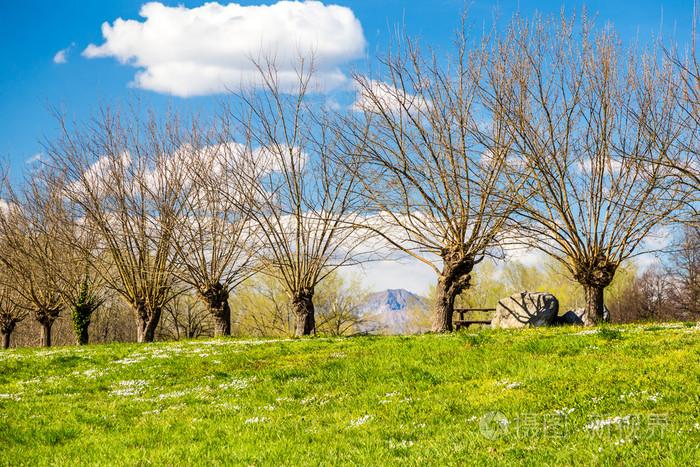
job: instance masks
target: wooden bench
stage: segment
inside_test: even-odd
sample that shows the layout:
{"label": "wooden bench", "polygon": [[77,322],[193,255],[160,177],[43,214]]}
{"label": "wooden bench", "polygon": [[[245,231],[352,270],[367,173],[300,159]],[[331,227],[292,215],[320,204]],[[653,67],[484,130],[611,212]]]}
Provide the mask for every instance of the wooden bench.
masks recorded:
{"label": "wooden bench", "polygon": [[461,329],[462,327],[467,328],[473,324],[490,325],[492,320],[465,319],[465,314],[471,312],[494,312],[496,308],[462,308],[460,309],[454,309],[454,313],[459,314],[459,319],[453,321],[453,325],[455,330]]}

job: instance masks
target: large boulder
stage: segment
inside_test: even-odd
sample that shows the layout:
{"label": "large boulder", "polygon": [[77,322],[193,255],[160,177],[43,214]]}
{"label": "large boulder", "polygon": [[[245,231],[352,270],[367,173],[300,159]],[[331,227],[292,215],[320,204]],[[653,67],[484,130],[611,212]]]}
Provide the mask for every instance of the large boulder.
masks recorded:
{"label": "large boulder", "polygon": [[[576,309],[567,311],[567,312],[557,318],[557,324],[568,325],[578,325],[591,326],[595,324],[587,317],[585,313],[585,309],[581,308]],[[605,322],[609,321],[609,310],[604,306],[603,319]]]}
{"label": "large boulder", "polygon": [[583,314],[578,311],[580,310],[570,310],[565,313],[557,318],[557,324],[564,325],[584,325]]}
{"label": "large boulder", "polygon": [[555,324],[558,313],[559,306],[558,301],[555,296],[549,293],[539,292],[521,292],[499,300],[491,325],[493,328],[517,328],[547,326]]}

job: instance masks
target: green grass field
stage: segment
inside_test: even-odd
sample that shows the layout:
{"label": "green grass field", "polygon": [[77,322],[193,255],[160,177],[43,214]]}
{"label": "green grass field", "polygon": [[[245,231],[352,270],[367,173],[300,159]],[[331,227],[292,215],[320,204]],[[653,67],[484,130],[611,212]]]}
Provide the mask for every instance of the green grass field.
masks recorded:
{"label": "green grass field", "polygon": [[0,465],[158,464],[373,464],[521,464],[700,465],[700,326],[688,324],[609,327],[598,331],[579,328],[532,329],[520,331],[483,331],[450,335],[286,340],[203,340],[143,345],[132,344],[13,350],[0,353]]}

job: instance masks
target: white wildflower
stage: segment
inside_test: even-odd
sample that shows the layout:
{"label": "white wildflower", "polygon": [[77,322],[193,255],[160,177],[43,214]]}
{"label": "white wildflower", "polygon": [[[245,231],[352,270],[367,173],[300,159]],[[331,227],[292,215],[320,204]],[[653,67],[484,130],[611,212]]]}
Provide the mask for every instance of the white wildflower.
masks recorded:
{"label": "white wildflower", "polygon": [[504,387],[506,389],[515,389],[522,386],[522,383],[518,382],[511,382],[507,380],[503,380],[497,383],[497,384]]}
{"label": "white wildflower", "polygon": [[132,358],[124,358],[120,360],[115,361],[115,363],[122,365],[128,365],[140,362],[144,360],[144,357],[140,356],[136,356]]}
{"label": "white wildflower", "polygon": [[575,409],[573,408],[565,408],[567,407],[560,409],[554,411],[554,413],[560,416],[566,416],[572,413]]}
{"label": "white wildflower", "polygon": [[350,426],[353,427],[358,427],[365,424],[373,418],[371,415],[365,415],[361,417],[350,421]]}
{"label": "white wildflower", "polygon": [[182,390],[180,391],[176,391],[168,393],[160,394],[159,393],[158,399],[163,400],[173,398],[177,398],[182,397],[188,394],[188,391]]}
{"label": "white wildflower", "polygon": [[414,444],[414,442],[410,440],[403,440],[396,442],[390,439],[389,444],[389,448],[392,449],[399,449],[412,447]]}
{"label": "white wildflower", "polygon": [[15,401],[19,401],[21,400],[21,396],[17,394],[8,394],[4,393],[6,394],[0,394],[0,399],[10,399]]}
{"label": "white wildflower", "polygon": [[584,427],[586,429],[595,431],[610,425],[619,424],[628,424],[630,419],[630,415],[623,417],[617,416],[607,419],[599,420],[595,420]]}
{"label": "white wildflower", "polygon": [[146,381],[140,380],[128,380],[124,381],[120,381],[118,384],[118,388],[111,391],[111,395],[122,396],[131,396],[140,395],[148,384]]}
{"label": "white wildflower", "polygon": [[241,378],[235,378],[227,383],[223,383],[219,385],[219,388],[226,390],[231,389],[241,390],[246,388],[249,386],[250,382],[254,381],[254,378],[249,379]]}
{"label": "white wildflower", "polygon": [[256,417],[258,416],[250,418],[249,418],[245,420],[245,424],[263,423],[269,420],[268,418],[264,417]]}

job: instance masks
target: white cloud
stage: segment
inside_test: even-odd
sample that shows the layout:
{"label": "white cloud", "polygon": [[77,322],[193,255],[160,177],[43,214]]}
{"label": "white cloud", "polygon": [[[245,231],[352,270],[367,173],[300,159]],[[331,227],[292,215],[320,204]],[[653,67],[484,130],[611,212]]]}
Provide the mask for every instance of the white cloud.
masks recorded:
{"label": "white cloud", "polygon": [[429,104],[420,96],[411,94],[403,91],[388,83],[361,77],[354,85],[357,92],[356,99],[352,106],[354,111],[377,113],[381,110],[387,110],[393,113],[399,112],[405,109],[411,111],[414,109],[423,110],[428,108]]}
{"label": "white cloud", "polygon": [[183,6],[169,7],[157,2],[144,4],[139,12],[144,21],[117,19],[111,24],[104,22],[101,30],[105,41],[102,45],[89,45],[82,54],[87,58],[114,57],[120,62],[140,69],[135,76],[133,85],[140,88],[183,97],[219,93],[245,86],[259,84],[261,79],[251,60],[260,56],[273,57],[279,73],[280,85],[292,87],[296,82],[296,68],[302,56],[308,64],[311,55],[314,61],[316,85],[326,90],[345,85],[348,79],[341,69],[342,65],[362,56],[365,48],[365,40],[360,22],[349,8],[312,1],[301,2],[281,1],[275,4],[246,6],[233,3],[223,5],[213,2],[191,9]]}
{"label": "white cloud", "polygon": [[668,227],[660,227],[647,236],[639,249],[643,254],[631,258],[637,268],[639,273],[641,273],[650,268],[655,266],[659,266],[663,264],[662,258],[667,255],[664,251],[668,249],[672,244],[675,231]]}
{"label": "white cloud", "polygon": [[67,63],[68,59],[69,48],[64,49],[60,50],[54,55],[53,60],[54,64],[63,64]]}
{"label": "white cloud", "polygon": [[13,203],[9,202],[4,199],[0,198],[0,215],[4,216],[10,214],[13,210],[17,208],[17,207],[18,206]]}
{"label": "white cloud", "polygon": [[27,164],[32,164],[36,162],[41,161],[42,157],[42,153],[37,153],[25,160],[26,165]]}
{"label": "white cloud", "polygon": [[96,196],[101,197],[105,195],[112,183],[117,172],[125,170],[133,161],[129,152],[124,152],[115,157],[103,156],[90,165],[84,173],[82,178],[69,183],[66,188],[68,193],[81,193],[90,192]]}
{"label": "white cloud", "polygon": [[56,64],[64,64],[68,63],[69,56],[72,50],[75,46],[74,42],[67,47],[56,52],[53,58],[53,62]]}

